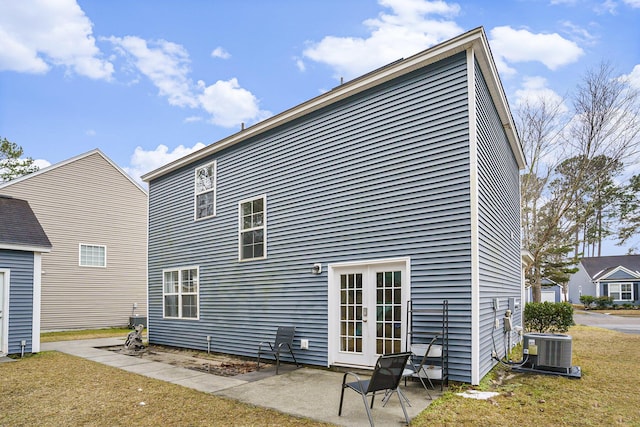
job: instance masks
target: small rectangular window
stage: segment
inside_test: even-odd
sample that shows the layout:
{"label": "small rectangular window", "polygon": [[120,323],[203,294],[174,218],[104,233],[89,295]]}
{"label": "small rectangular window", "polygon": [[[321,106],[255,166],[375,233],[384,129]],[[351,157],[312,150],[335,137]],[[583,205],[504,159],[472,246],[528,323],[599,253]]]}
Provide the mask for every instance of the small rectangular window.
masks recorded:
{"label": "small rectangular window", "polygon": [[240,260],[260,259],[266,258],[266,196],[262,196],[257,198],[243,201],[240,202],[239,209],[239,256]]}
{"label": "small rectangular window", "polygon": [[216,190],[216,162],[212,162],[195,170],[195,219],[201,219],[213,216],[216,214],[215,204]]}
{"label": "small rectangular window", "polygon": [[106,246],[100,245],[96,245],[80,244],[79,251],[79,265],[83,267],[106,267]]}
{"label": "small rectangular window", "polygon": [[608,288],[609,290],[609,296],[613,298],[614,301],[633,301],[632,283],[610,283]]}
{"label": "small rectangular window", "polygon": [[170,318],[197,319],[199,315],[199,267],[191,267],[182,269],[168,270],[163,270],[163,282],[164,318]]}

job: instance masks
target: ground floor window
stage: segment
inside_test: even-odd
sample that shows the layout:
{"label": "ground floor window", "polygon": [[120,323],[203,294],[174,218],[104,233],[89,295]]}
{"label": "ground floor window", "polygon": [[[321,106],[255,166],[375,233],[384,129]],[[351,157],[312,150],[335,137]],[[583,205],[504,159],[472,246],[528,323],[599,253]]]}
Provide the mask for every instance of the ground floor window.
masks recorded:
{"label": "ground floor window", "polygon": [[190,267],[188,268],[172,269],[163,271],[163,317],[168,318],[174,318],[197,319],[199,315],[199,267]]}
{"label": "ground floor window", "polygon": [[632,284],[630,283],[610,283],[609,286],[609,296],[613,298],[614,301],[633,301],[633,297]]}

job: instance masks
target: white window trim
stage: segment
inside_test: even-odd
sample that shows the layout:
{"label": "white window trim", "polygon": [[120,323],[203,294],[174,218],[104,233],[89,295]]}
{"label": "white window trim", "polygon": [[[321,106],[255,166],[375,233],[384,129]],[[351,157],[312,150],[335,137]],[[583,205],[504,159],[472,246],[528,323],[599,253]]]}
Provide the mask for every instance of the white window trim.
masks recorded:
{"label": "white window trim", "polygon": [[[79,244],[78,255],[78,263],[79,267],[94,268],[107,268],[108,263],[107,262],[107,246],[105,245],[93,244],[85,243],[81,243]],[[95,247],[100,247],[104,248],[104,265],[100,266],[101,265],[83,265],[82,262],[82,248],[83,246],[90,247],[88,246]]]}
{"label": "white window trim", "polygon": [[[187,267],[182,267],[163,269],[162,272],[162,302],[163,318],[167,319],[184,320],[186,321],[199,320],[200,316],[200,291],[201,285],[199,266],[185,266]],[[182,304],[181,295],[182,297],[181,285],[182,277],[181,272],[185,270],[196,270],[198,279],[197,296],[197,317],[182,317]],[[165,284],[164,280],[166,272],[174,272],[178,272],[179,295],[178,306],[178,317],[166,316],[165,311]]]}
{"label": "white window trim", "polygon": [[9,332],[8,328],[9,322],[9,305],[10,289],[9,289],[11,281],[10,280],[10,269],[0,268],[0,272],[3,273],[4,281],[4,286],[0,287],[0,291],[4,290],[3,299],[2,299],[4,305],[0,307],[0,309],[4,313],[0,322],[0,328],[2,328],[0,336],[1,337],[0,346],[0,355],[4,355],[8,353],[8,336]]}
{"label": "white window trim", "polygon": [[[258,196],[252,197],[239,201],[238,206],[238,258],[239,262],[249,262],[257,260],[262,260],[267,258],[267,198],[266,193]],[[261,228],[263,229],[263,256],[261,257],[242,259],[242,231],[251,231],[260,229]],[[248,230],[242,230],[242,204],[253,201],[259,199],[263,199],[263,223],[262,227],[256,227]]]}
{"label": "white window trim", "polygon": [[634,287],[632,282],[612,282],[608,284],[607,288],[608,296],[611,297],[611,289],[612,285],[618,285],[619,289],[617,293],[622,297],[622,293],[621,285],[629,285],[631,289],[630,290],[631,298],[629,299],[614,299],[614,301],[625,302],[631,302],[635,301],[634,294]]}
{"label": "white window trim", "polygon": [[[194,212],[194,221],[199,221],[208,219],[216,216],[217,212],[217,161],[213,161],[208,163],[197,167],[194,170]],[[203,192],[197,193],[197,184],[198,170],[209,166],[213,166],[213,189]],[[210,191],[214,192],[213,193],[213,214],[209,216],[198,218],[198,208],[197,199],[198,195],[203,194]]]}

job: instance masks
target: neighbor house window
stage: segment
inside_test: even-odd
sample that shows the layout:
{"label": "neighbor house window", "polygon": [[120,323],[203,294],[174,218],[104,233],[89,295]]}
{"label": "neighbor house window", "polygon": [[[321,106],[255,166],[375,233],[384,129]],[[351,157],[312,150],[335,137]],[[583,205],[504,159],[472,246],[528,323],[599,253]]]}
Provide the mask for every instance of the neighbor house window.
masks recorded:
{"label": "neighbor house window", "polygon": [[106,246],[100,245],[96,245],[80,244],[79,251],[79,265],[83,267],[106,267]]}
{"label": "neighbor house window", "polygon": [[240,260],[260,259],[266,257],[266,195],[260,197],[240,202],[239,211],[239,254]]}
{"label": "neighbor house window", "polygon": [[608,288],[609,290],[609,296],[612,297],[614,301],[633,301],[632,288],[632,283],[610,283]]}
{"label": "neighbor house window", "polygon": [[198,319],[199,281],[199,267],[190,268],[167,270],[163,270],[163,289],[164,311],[164,317],[171,318]]}
{"label": "neighbor house window", "polygon": [[210,217],[215,215],[215,204],[216,172],[216,163],[212,162],[202,167],[196,169],[195,174],[195,219],[200,219]]}

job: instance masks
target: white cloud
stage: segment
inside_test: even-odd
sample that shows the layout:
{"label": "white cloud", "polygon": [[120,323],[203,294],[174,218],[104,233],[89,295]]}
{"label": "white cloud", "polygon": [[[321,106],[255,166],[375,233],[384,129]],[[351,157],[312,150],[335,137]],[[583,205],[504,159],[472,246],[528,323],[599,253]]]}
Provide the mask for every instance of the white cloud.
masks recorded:
{"label": "white cloud", "polygon": [[548,106],[556,105],[560,106],[559,112],[563,113],[568,111],[568,109],[564,103],[563,98],[554,91],[547,87],[547,81],[545,78],[537,76],[538,77],[524,77],[522,88],[515,92],[516,101],[516,105],[527,104],[533,106],[543,103]]}
{"label": "white cloud", "polygon": [[215,124],[220,126],[227,127],[240,126],[240,124],[263,119],[271,115],[269,111],[263,111],[259,109],[259,103],[256,97],[249,91],[239,86],[237,78],[233,78],[227,81],[218,80],[214,85],[207,86],[201,80],[197,83],[202,90],[202,94],[198,98],[201,105],[211,116],[210,121]]}
{"label": "white cloud", "polygon": [[231,57],[231,56],[224,48],[220,47],[216,47],[211,53],[211,56],[214,57],[223,59],[227,59]]}
{"label": "white cloud", "polygon": [[622,78],[628,81],[631,86],[635,89],[640,91],[640,64],[634,66],[633,70],[629,74],[622,76]]}
{"label": "white cloud", "polygon": [[132,59],[133,65],[143,74],[150,79],[158,89],[161,96],[166,96],[170,104],[177,106],[197,107],[197,100],[191,90],[192,84],[188,76],[190,72],[189,63],[189,56],[184,46],[163,40],[152,41],[148,43],[143,39],[135,36],[113,37],[106,38],[118,48],[119,53]]}
{"label": "white cloud", "polygon": [[561,24],[565,31],[570,34],[572,39],[581,43],[581,44],[592,45],[597,42],[597,37],[594,36],[582,27],[570,21],[562,21]]}
{"label": "white cloud", "polygon": [[90,136],[91,137],[96,136],[96,131],[92,129],[88,129],[85,133],[86,136]]}
{"label": "white cloud", "polygon": [[192,147],[186,147],[182,145],[177,146],[171,152],[167,146],[162,144],[157,146],[154,150],[144,150],[141,146],[136,147],[130,159],[130,166],[123,169],[136,180],[140,182],[140,176],[152,171],[173,161],[205,147],[205,144],[198,142]]}
{"label": "white cloud", "polygon": [[616,1],[610,0],[605,0],[601,3],[598,3],[594,9],[596,13],[603,14],[607,13],[613,15],[617,15],[617,7],[618,5]]}
{"label": "white cloud", "polygon": [[75,0],[22,0],[20,1],[3,1],[0,7],[0,70],[4,70],[29,73],[46,73],[53,66],[64,66],[71,72],[94,79],[110,79],[113,72],[113,66],[110,62],[103,60],[92,33],[92,24]]}
{"label": "white cloud", "polygon": [[304,50],[303,55],[311,60],[326,64],[333,68],[335,77],[352,78],[401,58],[410,56],[433,45],[462,33],[463,29],[450,19],[459,13],[460,7],[456,4],[450,4],[443,1],[403,0],[378,0],[381,6],[391,9],[393,13],[380,13],[377,18],[365,20],[363,24],[368,28],[370,33],[367,38],[326,36],[320,42],[312,43]]}
{"label": "white cloud", "polygon": [[203,120],[201,116],[190,116],[182,120],[186,123],[191,123],[198,122]]}
{"label": "white cloud", "polygon": [[[166,96],[171,105],[194,108],[201,108],[211,115],[209,122],[219,126],[226,127],[238,126],[243,122],[247,124],[261,120],[269,116],[270,112],[260,110],[257,98],[248,90],[240,86],[236,78],[225,81],[217,81],[214,85],[207,86],[205,82],[199,81],[195,85],[190,77],[191,71],[189,67],[190,59],[187,51],[183,46],[163,40],[155,41],[149,41],[133,36],[127,36],[122,38],[114,37],[107,38],[117,47],[121,55],[132,59],[132,66],[148,78],[158,88],[160,96]],[[195,115],[184,120],[190,122],[199,120]]]}
{"label": "white cloud", "polygon": [[36,165],[39,169],[43,169],[51,165],[52,164],[48,161],[43,159],[34,159],[34,165]]}
{"label": "white cloud", "polygon": [[556,34],[536,34],[526,30],[516,30],[508,26],[494,27],[490,32],[490,42],[496,63],[501,73],[513,74],[513,69],[508,67],[506,63],[513,63],[539,61],[552,71],[560,67],[577,61],[585,52],[575,43]]}
{"label": "white cloud", "polygon": [[306,71],[306,66],[303,60],[299,58],[294,58],[294,59],[297,69],[302,72]]}
{"label": "white cloud", "polygon": [[623,0],[624,3],[629,6],[633,8],[640,8],[640,0]]}

